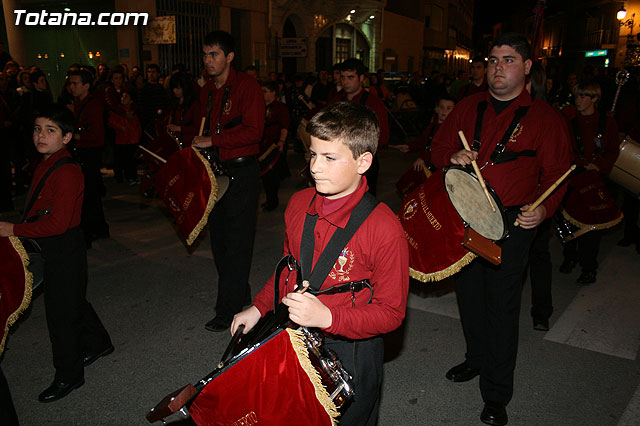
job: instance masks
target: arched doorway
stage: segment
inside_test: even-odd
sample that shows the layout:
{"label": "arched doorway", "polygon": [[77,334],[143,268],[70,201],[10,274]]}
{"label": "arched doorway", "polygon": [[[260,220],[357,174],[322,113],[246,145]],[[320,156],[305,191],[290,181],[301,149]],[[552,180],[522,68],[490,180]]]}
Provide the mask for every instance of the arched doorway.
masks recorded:
{"label": "arched doorway", "polygon": [[[282,33],[282,38],[296,38],[305,37],[304,30],[304,25],[299,16],[292,13],[284,22]],[[291,57],[282,57],[283,72],[286,74],[294,74],[304,69],[304,62],[305,58]]]}
{"label": "arched doorway", "polygon": [[362,60],[365,66],[369,66],[370,54],[370,45],[366,38],[356,27],[344,23],[340,23],[326,28],[320,35],[316,41],[316,69],[330,69],[334,63],[339,63],[349,58],[354,57]]}

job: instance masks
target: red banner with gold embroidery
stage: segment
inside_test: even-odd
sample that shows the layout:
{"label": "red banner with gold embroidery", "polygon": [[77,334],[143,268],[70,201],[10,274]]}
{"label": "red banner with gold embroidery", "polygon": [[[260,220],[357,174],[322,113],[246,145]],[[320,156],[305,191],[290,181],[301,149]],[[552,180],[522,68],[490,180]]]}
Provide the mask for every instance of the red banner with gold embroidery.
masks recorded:
{"label": "red banner with gold embroidery", "polygon": [[410,262],[410,276],[423,282],[438,281],[456,273],[463,267],[471,262],[477,256],[462,246],[464,238],[464,224],[450,201],[445,189],[442,171],[438,170],[428,179],[406,197],[397,215],[405,231],[409,246]]}
{"label": "red banner with gold embroidery", "polygon": [[217,201],[218,187],[215,177],[207,160],[194,148],[185,148],[174,153],[155,175],[155,181],[157,192],[169,209],[188,245],[192,244],[206,224],[209,214]]}
{"label": "red banner with gold embroidery", "polygon": [[0,354],[2,354],[5,344],[8,329],[17,319],[20,314],[29,304],[31,300],[32,284],[32,274],[27,270],[28,260],[28,256],[18,238],[14,236],[10,237],[0,237],[0,327],[2,327],[2,338],[0,342]]}
{"label": "red banner with gold embroidery", "polygon": [[338,412],[327,391],[322,385],[320,376],[311,364],[302,333],[291,329],[285,329],[228,368],[206,385],[189,408],[190,416],[198,426],[275,425],[300,425],[331,426],[337,424]]}
{"label": "red banner with gold embroidery", "polygon": [[596,170],[588,170],[571,177],[563,204],[562,214],[568,221],[582,229],[605,229],[614,226],[622,221],[623,215],[615,200],[608,190],[603,180]]}

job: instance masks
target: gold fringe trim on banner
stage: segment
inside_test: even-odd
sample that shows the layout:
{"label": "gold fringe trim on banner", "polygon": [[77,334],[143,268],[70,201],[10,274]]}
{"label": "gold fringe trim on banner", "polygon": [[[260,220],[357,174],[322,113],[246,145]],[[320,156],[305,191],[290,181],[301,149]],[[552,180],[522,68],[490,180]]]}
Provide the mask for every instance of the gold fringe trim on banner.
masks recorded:
{"label": "gold fringe trim on banner", "polygon": [[195,152],[205,167],[211,182],[211,190],[205,211],[201,219],[191,232],[186,241],[188,245],[194,244],[193,243],[207,223],[209,215],[214,206],[217,201],[218,187],[216,179],[209,163],[195,147],[191,147]]}
{"label": "gold fringe trim on banner", "polygon": [[338,426],[337,417],[340,415],[338,409],[335,405],[328,392],[322,384],[322,379],[319,373],[313,366],[308,353],[303,332],[299,330],[294,330],[288,327],[286,330],[289,335],[290,341],[297,355],[300,365],[307,374],[314,387],[316,397],[323,407],[331,419],[333,426]]}
{"label": "gold fringe trim on banner", "polygon": [[7,322],[5,325],[2,341],[0,343],[0,354],[2,354],[4,349],[9,327],[15,323],[19,316],[29,305],[31,301],[32,296],[33,274],[26,268],[29,264],[29,257],[17,236],[10,236],[9,239],[20,258],[22,262],[25,275],[25,286],[23,298],[20,307],[8,317]]}
{"label": "gold fringe trim on banner", "polygon": [[446,278],[460,271],[464,267],[471,263],[477,256],[477,255],[471,252],[468,252],[458,261],[443,270],[431,273],[426,273],[418,271],[410,267],[409,272],[409,276],[424,283],[432,282],[436,282]]}
{"label": "gold fringe trim on banner", "polygon": [[564,217],[572,224],[582,229],[587,229],[600,230],[610,228],[616,225],[622,221],[624,216],[621,212],[619,217],[611,221],[605,223],[599,224],[586,224],[579,221],[570,216],[568,212],[563,208],[561,212]]}

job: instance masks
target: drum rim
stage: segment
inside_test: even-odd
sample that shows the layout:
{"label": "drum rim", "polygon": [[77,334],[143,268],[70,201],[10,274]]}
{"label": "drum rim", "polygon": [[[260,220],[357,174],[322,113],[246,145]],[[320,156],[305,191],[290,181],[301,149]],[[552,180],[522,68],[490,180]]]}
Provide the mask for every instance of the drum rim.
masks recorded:
{"label": "drum rim", "polygon": [[[503,231],[501,237],[498,239],[492,241],[501,241],[507,238],[509,234],[508,220],[507,219],[505,210],[499,198],[496,193],[487,181],[485,179],[485,184],[495,204],[497,211],[499,211],[503,222]],[[464,224],[465,228],[471,226],[460,214],[456,208],[446,187],[446,175],[449,170],[454,169],[460,170],[472,176],[477,181],[479,181],[474,171],[468,169],[467,167],[458,165],[451,165],[443,168],[442,178],[445,192],[454,209]]]}

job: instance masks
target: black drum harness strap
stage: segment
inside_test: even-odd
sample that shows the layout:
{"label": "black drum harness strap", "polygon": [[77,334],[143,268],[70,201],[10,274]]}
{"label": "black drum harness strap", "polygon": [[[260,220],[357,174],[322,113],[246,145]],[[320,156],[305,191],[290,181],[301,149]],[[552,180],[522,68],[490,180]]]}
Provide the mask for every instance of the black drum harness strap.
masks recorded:
{"label": "black drum harness strap", "polygon": [[[314,247],[314,231],[319,215],[306,215],[303,230],[300,249],[301,262],[299,264],[292,255],[288,255],[281,259],[276,268],[274,276],[274,307],[279,306],[279,285],[281,272],[287,266],[290,271],[297,270],[297,285],[300,286],[303,280],[309,281],[309,287],[308,292],[314,295],[352,292],[352,304],[355,304],[355,294],[365,288],[369,288],[370,294],[368,303],[372,303],[373,289],[368,279],[338,285],[322,290],[320,288],[344,248],[354,234],[379,203],[368,191],[354,209],[345,228],[337,228],[312,270]],[[315,201],[315,194],[310,205]]]}
{"label": "black drum harness strap", "polygon": [[[517,152],[513,151],[505,151],[506,146],[522,118],[527,114],[530,106],[521,106],[515,110],[512,120],[505,133],[495,148],[490,157],[491,164],[500,164],[516,160],[519,156],[525,156],[534,157],[537,153],[533,150],[525,150]],[[481,137],[483,117],[488,105],[488,101],[481,101],[477,107],[477,114],[475,126],[474,139],[471,148],[474,151],[479,152],[481,145]],[[480,168],[484,168],[489,162],[489,161]]]}
{"label": "black drum harness strap", "polygon": [[[595,145],[594,156],[598,155],[602,153],[602,139],[604,134],[606,130],[606,122],[607,116],[604,114],[599,114],[598,125],[596,135],[594,139]],[[578,117],[574,117],[571,122],[574,135],[575,135],[578,152],[579,155],[584,155],[584,143],[581,136],[580,131],[578,120]]]}

